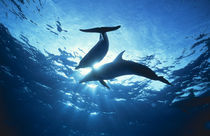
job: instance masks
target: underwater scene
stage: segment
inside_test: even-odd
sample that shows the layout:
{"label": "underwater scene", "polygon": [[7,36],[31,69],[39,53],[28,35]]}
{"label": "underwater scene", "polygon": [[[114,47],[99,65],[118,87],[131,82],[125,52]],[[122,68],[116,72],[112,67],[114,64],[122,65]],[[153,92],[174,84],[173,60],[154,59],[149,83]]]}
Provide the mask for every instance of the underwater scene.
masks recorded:
{"label": "underwater scene", "polygon": [[210,136],[210,5],[210,0],[0,0],[0,136]]}

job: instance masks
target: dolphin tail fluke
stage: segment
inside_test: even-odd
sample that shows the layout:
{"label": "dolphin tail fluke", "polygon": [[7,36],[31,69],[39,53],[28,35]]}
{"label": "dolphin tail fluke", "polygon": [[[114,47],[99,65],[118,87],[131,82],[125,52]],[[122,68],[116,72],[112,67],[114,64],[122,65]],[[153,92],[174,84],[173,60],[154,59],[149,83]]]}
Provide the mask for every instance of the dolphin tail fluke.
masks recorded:
{"label": "dolphin tail fluke", "polygon": [[173,85],[171,83],[162,76],[160,76],[159,75],[158,80],[169,85]]}
{"label": "dolphin tail fluke", "polygon": [[90,32],[103,33],[116,30],[120,28],[121,27],[119,24],[118,26],[110,27],[101,27],[86,29],[80,29],[80,31],[85,32]]}
{"label": "dolphin tail fluke", "polygon": [[100,83],[107,88],[110,89],[110,88],[106,83],[104,80],[99,80]]}

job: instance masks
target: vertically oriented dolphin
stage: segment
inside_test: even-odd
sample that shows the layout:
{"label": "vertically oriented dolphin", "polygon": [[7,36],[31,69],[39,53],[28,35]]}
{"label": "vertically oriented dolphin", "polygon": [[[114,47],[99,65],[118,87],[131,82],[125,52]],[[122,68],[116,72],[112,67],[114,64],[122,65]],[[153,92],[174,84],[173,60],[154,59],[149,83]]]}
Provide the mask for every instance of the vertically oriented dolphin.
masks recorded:
{"label": "vertically oriented dolphin", "polygon": [[125,51],[123,51],[117,56],[113,62],[102,65],[99,69],[92,69],[92,71],[85,76],[80,82],[80,83],[90,81],[100,81],[101,84],[108,88],[109,88],[107,84],[103,81],[106,80],[112,79],[119,76],[128,75],[135,75],[142,76],[148,78],[152,80],[156,80],[160,81],[169,85],[171,85],[163,76],[159,76],[155,74],[156,73],[146,66],[132,61],[123,60],[122,57],[122,56]]}
{"label": "vertically oriented dolphin", "polygon": [[95,32],[100,33],[100,38],[96,45],[83,57],[79,64],[76,68],[76,69],[88,67],[92,67],[95,63],[99,62],[104,58],[107,53],[109,47],[109,43],[108,38],[106,32],[112,31],[116,30],[120,28],[120,24],[119,26],[111,27],[100,27],[88,29],[80,29],[80,31],[85,32]]}

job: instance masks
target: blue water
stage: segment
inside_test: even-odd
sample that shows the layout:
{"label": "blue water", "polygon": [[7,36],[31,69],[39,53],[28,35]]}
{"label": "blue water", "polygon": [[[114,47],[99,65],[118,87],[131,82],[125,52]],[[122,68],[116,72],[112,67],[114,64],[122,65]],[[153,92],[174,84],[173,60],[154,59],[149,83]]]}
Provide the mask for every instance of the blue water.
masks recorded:
{"label": "blue water", "polygon": [[[210,1],[206,0],[125,0],[34,0],[0,0],[0,136],[170,136],[210,136],[210,130],[210,74],[209,70],[210,54]],[[160,82],[133,75],[123,76],[107,81],[111,89],[104,88],[100,83],[93,81],[79,85],[79,81],[91,70],[89,69],[74,70],[80,61],[99,39],[99,33],[83,33],[78,29],[106,26],[115,26],[121,25],[120,29],[108,33],[110,47],[107,55],[97,66],[110,62],[122,51],[126,49],[123,59],[137,62],[147,66],[170,81],[173,87]]]}

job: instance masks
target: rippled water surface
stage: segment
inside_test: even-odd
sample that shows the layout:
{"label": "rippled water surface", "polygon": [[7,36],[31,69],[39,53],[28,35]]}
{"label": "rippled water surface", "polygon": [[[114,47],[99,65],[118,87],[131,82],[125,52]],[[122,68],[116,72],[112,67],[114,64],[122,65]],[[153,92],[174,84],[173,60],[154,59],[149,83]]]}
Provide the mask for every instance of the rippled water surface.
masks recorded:
{"label": "rippled water surface", "polygon": [[[206,0],[131,0],[37,0],[0,0],[0,135],[5,136],[206,136],[210,135],[210,78],[209,66],[210,58],[209,50],[210,44],[210,1]],[[108,81],[109,90],[96,81],[80,84],[79,82],[91,69],[74,70],[81,59],[97,42],[100,34],[94,33],[83,33],[78,29],[106,26],[122,25],[120,29],[107,33],[110,45],[108,53],[100,63],[96,64],[97,68],[104,64],[112,61],[121,51],[125,50],[123,59],[137,62],[149,67],[159,75],[163,76],[171,82],[172,86],[156,81],[133,75],[121,76]]]}

